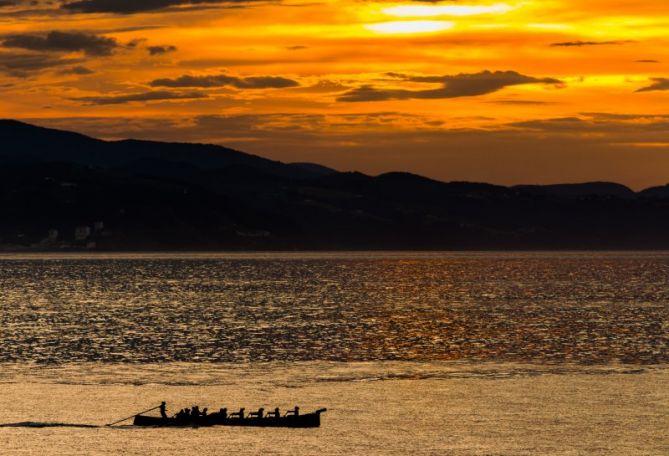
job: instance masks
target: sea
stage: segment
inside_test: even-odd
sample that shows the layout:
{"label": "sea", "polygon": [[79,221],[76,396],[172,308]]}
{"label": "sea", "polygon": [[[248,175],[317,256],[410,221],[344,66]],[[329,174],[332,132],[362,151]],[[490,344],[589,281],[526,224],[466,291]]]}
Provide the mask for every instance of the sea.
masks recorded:
{"label": "sea", "polygon": [[[0,455],[432,455],[475,456],[565,455],[669,455],[669,252],[342,252],[338,253],[0,254]],[[191,406],[250,410],[300,407],[302,412],[325,408],[320,429],[210,427],[166,428],[134,428],[131,420],[113,423],[155,406],[166,400],[169,414]]]}

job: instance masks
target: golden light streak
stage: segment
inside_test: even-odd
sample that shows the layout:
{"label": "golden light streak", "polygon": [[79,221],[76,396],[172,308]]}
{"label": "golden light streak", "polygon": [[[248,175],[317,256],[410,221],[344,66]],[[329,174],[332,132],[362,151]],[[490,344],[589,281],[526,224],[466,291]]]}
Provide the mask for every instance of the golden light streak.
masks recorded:
{"label": "golden light streak", "polygon": [[515,9],[515,7],[504,3],[500,3],[488,6],[448,5],[402,5],[386,8],[381,11],[387,15],[399,17],[426,17],[449,16],[468,16],[486,14],[501,14],[509,12]]}
{"label": "golden light streak", "polygon": [[433,33],[452,29],[455,25],[455,23],[450,21],[437,21],[424,20],[420,21],[399,21],[383,22],[372,24],[365,24],[365,29],[379,33],[388,34],[402,34],[425,33]]}

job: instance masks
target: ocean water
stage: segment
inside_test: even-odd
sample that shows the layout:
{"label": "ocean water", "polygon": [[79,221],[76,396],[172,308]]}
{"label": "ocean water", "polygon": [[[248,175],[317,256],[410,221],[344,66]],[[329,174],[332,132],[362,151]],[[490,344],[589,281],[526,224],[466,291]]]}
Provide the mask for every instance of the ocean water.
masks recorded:
{"label": "ocean water", "polygon": [[[21,255],[0,255],[0,454],[79,455],[251,454],[332,455],[669,455],[669,253],[385,253]],[[124,423],[111,427],[104,425],[155,405],[167,400],[170,412],[197,404],[201,407],[291,408],[298,404],[303,411],[327,407],[321,428],[301,430],[236,428],[138,429]]]}

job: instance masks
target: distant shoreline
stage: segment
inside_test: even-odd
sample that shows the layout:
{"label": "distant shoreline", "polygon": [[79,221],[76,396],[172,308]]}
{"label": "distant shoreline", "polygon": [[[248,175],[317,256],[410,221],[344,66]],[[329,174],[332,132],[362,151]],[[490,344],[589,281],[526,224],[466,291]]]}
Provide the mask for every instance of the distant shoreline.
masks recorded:
{"label": "distant shoreline", "polygon": [[6,144],[0,157],[0,188],[0,251],[10,252],[222,252],[397,251],[612,251],[669,249],[669,185],[637,192],[613,182],[588,182],[577,184],[503,186],[470,182],[442,182],[405,172],[391,172],[376,176],[340,171],[313,164],[277,162],[220,146],[128,140],[108,142],[65,131],[47,129],[13,121],[0,121],[0,134]]}

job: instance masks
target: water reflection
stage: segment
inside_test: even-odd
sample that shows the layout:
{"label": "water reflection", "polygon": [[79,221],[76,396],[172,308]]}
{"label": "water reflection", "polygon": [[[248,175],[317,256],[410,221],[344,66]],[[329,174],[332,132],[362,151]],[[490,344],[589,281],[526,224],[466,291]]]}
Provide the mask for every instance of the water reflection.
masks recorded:
{"label": "water reflection", "polygon": [[448,256],[379,255],[223,257],[169,258],[4,258],[0,260],[0,362],[66,363],[91,361],[145,363],[166,361],[193,362],[419,360],[488,360],[512,362],[660,364],[668,361],[669,257],[662,255],[585,255],[480,254]]}

